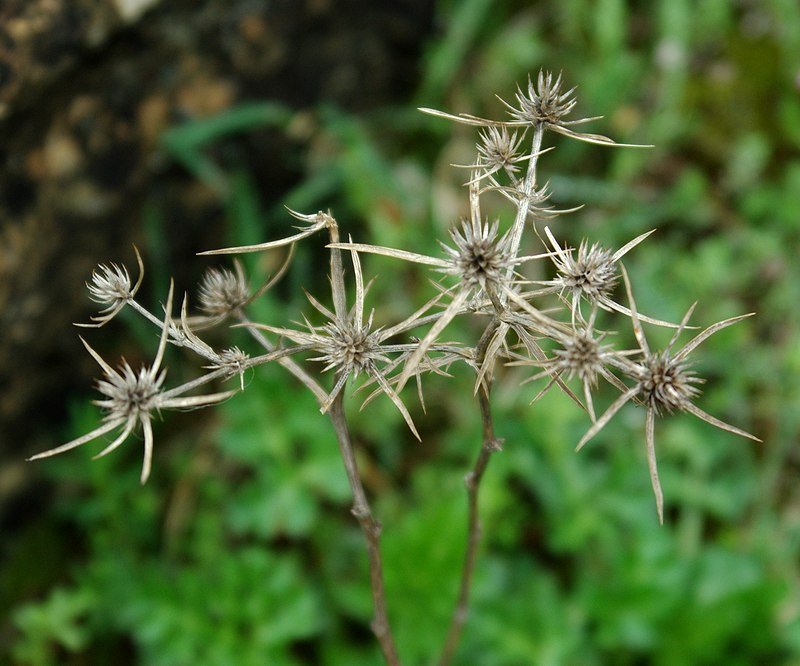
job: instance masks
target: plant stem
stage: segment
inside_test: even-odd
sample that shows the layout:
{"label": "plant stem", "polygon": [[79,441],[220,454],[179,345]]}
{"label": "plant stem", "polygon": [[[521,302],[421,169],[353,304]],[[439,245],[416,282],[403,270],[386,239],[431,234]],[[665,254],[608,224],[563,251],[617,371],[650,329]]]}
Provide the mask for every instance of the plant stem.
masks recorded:
{"label": "plant stem", "polygon": [[[544,129],[543,124],[536,124],[530,152],[530,158],[525,178],[520,187],[516,215],[511,231],[510,252],[516,257],[519,251],[521,240],[531,203],[530,197],[534,193],[536,186],[536,178],[538,159],[540,153]],[[509,270],[509,277],[513,273]]]}
{"label": "plant stem", "polygon": [[372,515],[360,477],[344,410],[342,391],[335,398],[327,412],[335,429],[342,457],[353,497],[352,513],[357,519],[366,539],[369,563],[374,615],[371,628],[379,644],[386,662],[388,666],[399,666],[400,663],[388,619],[379,542],[381,531],[381,525]]}
{"label": "plant stem", "polygon": [[[441,657],[438,662],[439,666],[447,666],[452,660],[468,615],[470,594],[478,548],[481,536],[481,528],[479,520],[479,493],[481,481],[493,453],[501,450],[503,440],[495,438],[490,399],[492,379],[491,372],[487,372],[478,389],[478,398],[481,412],[483,437],[480,452],[471,470],[464,478],[468,497],[468,524],[465,554],[458,597]],[[495,319],[484,332],[476,349],[476,363],[478,368],[482,366],[490,341],[500,322]]]}
{"label": "plant stem", "polygon": [[[323,388],[299,365],[292,359],[288,357],[277,359],[277,362],[285,368],[310,390],[314,395],[320,405],[324,403],[327,398],[327,394]],[[247,327],[248,332],[255,339],[269,352],[275,351],[276,346],[265,337],[261,331],[252,327]],[[237,313],[237,320],[244,325],[254,323],[241,311]]]}

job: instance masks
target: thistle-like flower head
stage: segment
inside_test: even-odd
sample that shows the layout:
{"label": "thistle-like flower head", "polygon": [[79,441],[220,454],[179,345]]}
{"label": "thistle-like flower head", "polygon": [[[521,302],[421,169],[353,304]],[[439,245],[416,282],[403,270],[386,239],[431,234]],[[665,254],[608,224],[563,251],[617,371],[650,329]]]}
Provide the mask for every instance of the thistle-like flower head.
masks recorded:
{"label": "thistle-like flower head", "polygon": [[[573,248],[561,247],[547,226],[544,231],[553,250],[551,255],[557,274],[553,280],[541,283],[550,286],[536,293],[540,294],[558,292],[562,297],[568,295],[574,320],[578,314],[578,310],[581,299],[587,302],[593,307],[598,306],[606,310],[618,312],[630,316],[630,310],[612,300],[611,295],[618,283],[618,270],[623,256],[649,236],[653,231],[642,234],[630,241],[614,252],[595,243],[590,246],[586,240],[581,241],[576,254]],[[674,328],[674,324],[639,315],[639,319],[646,322]]]}
{"label": "thistle-like flower head", "polygon": [[127,303],[132,302],[142,282],[144,274],[143,264],[138,249],[134,246],[139,273],[137,280],[134,284],[126,267],[114,263],[106,264],[101,264],[93,271],[90,281],[86,283],[89,294],[91,300],[106,307],[100,311],[100,316],[91,318],[93,323],[87,324],[77,324],[82,327],[100,327],[115,317]]}
{"label": "thistle-like flower head", "polygon": [[238,374],[240,380],[240,388],[244,391],[244,373],[248,366],[249,355],[237,347],[235,346],[220,351],[207,367],[213,370],[224,370],[224,378],[228,378]]}
{"label": "thistle-like flower head", "polygon": [[205,273],[199,287],[199,304],[202,311],[211,317],[222,317],[238,310],[247,304],[250,296],[248,284],[240,264],[235,262],[235,272],[225,268],[212,268]]}
{"label": "thistle-like flower head", "polygon": [[553,366],[569,380],[576,376],[582,381],[592,386],[596,385],[598,376],[605,367],[603,348],[599,339],[594,336],[589,329],[578,329],[570,336],[564,336],[561,348],[553,349],[554,359]]}
{"label": "thistle-like flower head", "polygon": [[126,267],[112,263],[107,265],[101,264],[93,271],[91,280],[87,285],[91,301],[114,308],[121,302],[126,301],[133,296],[133,284]]}
{"label": "thistle-like flower head", "polygon": [[[619,351],[604,343],[606,332],[596,332],[594,327],[597,311],[594,307],[587,323],[580,319],[576,321],[577,325],[566,327],[558,325],[542,326],[535,322],[531,322],[535,328],[540,329],[545,336],[556,342],[559,346],[552,350],[552,355],[548,358],[523,328],[522,340],[528,350],[529,357],[512,362],[511,365],[530,365],[542,367],[543,370],[526,381],[533,381],[543,377],[550,377],[550,381],[533,400],[534,403],[555,384],[559,384],[563,391],[589,413],[592,421],[596,421],[591,390],[596,387],[600,377],[624,392],[627,388],[613,373],[610,368],[629,365],[626,357],[637,352],[633,351]],[[584,401],[582,404],[563,381],[577,377],[582,384]]]}
{"label": "thistle-like flower head", "polygon": [[517,107],[511,107],[511,115],[515,120],[535,124],[562,125],[562,120],[575,106],[577,102],[573,94],[575,87],[563,93],[561,89],[562,84],[561,75],[554,77],[552,72],[540,71],[535,85],[529,76],[527,94],[520,87],[516,93]]}
{"label": "thistle-like flower head", "polygon": [[389,360],[381,350],[380,330],[371,330],[371,320],[359,327],[352,320],[339,323],[331,322],[323,326],[322,330],[326,333],[319,342],[318,349],[322,354],[321,359],[326,363],[325,370],[336,368],[337,372],[351,373],[355,376],[361,373],[374,371],[376,362],[385,362]]}
{"label": "thistle-like flower head", "polygon": [[559,278],[565,289],[581,296],[591,303],[596,303],[607,297],[612,293],[618,282],[618,276],[615,264],[616,262],[612,252],[596,243],[590,246],[584,239],[579,246],[576,258],[572,253],[564,253],[553,258],[559,273]]}
{"label": "thistle-like flower head", "polygon": [[486,290],[495,286],[505,277],[515,264],[515,260],[509,249],[506,236],[500,237],[498,233],[499,223],[496,221],[490,225],[486,222],[482,223],[472,220],[464,221],[460,229],[451,229],[450,234],[456,247],[441,244],[449,259],[447,267],[442,271],[457,276],[463,286],[471,290]]}
{"label": "thistle-like flower head", "polygon": [[574,94],[575,88],[562,92],[561,75],[554,77],[552,73],[541,70],[537,78],[536,84],[528,77],[527,93],[518,86],[516,96],[516,105],[500,100],[507,108],[513,120],[502,122],[463,113],[455,115],[429,108],[420,108],[423,112],[463,124],[480,127],[515,126],[529,127],[534,126],[539,133],[546,129],[582,141],[599,145],[610,146],[649,147],[630,144],[619,144],[605,136],[574,131],[569,127],[598,119],[596,118],[565,119],[577,104]]}
{"label": "thistle-like flower head", "polygon": [[[319,355],[309,359],[324,363],[323,371],[334,370],[335,382],[329,394],[320,401],[321,411],[326,412],[342,391],[350,377],[364,372],[396,406],[414,435],[420,437],[407,409],[386,377],[386,367],[395,368],[397,363],[390,360],[389,354],[395,351],[405,355],[413,345],[387,345],[387,340],[416,326],[422,316],[439,298],[432,300],[399,324],[388,328],[373,328],[372,316],[364,313],[366,291],[359,257],[356,249],[361,247],[352,243],[338,244],[338,234],[332,234],[331,253],[331,282],[334,307],[331,311],[308,293],[307,296],[313,307],[328,319],[323,325],[313,325],[306,320],[305,331],[252,323],[248,326],[278,334],[294,342],[295,346],[284,349],[285,355],[303,352],[315,352]],[[342,245],[350,249],[356,288],[354,305],[348,310],[345,303],[344,274],[340,254]]]}
{"label": "thistle-like flower head", "polygon": [[488,175],[502,169],[515,173],[519,170],[517,163],[529,157],[520,153],[520,146],[525,135],[518,136],[517,132],[510,132],[506,126],[489,126],[480,132],[480,139],[477,145],[478,155],[478,161],[475,166],[486,171],[484,175]]}
{"label": "thistle-like flower head", "polygon": [[641,400],[658,415],[687,409],[687,405],[700,395],[700,391],[696,385],[704,382],[689,369],[686,361],[672,357],[668,349],[657,353],[648,353],[637,365],[641,387]]}
{"label": "thistle-like flower head", "polygon": [[117,371],[110,373],[105,371],[105,378],[96,381],[96,387],[106,398],[94,402],[106,411],[105,421],[136,419],[148,414],[158,407],[158,400],[166,374],[165,369],[159,372],[157,368],[142,367],[137,374],[128,363],[123,360]]}

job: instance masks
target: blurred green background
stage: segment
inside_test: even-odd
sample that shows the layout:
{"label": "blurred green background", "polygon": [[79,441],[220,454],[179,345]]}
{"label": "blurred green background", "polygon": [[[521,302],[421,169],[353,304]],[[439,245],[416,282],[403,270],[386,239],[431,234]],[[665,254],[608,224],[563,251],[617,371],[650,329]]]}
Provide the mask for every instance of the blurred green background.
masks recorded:
{"label": "blurred green background", "polygon": [[[297,112],[264,99],[232,109],[220,118],[175,127],[162,138],[163,151],[217,193],[225,207],[229,243],[256,242],[285,235],[292,222],[282,205],[308,212],[330,208],[344,230],[359,240],[429,253],[465,208],[464,173],[448,165],[471,160],[475,131],[417,113],[417,105],[502,118],[498,95],[507,99],[541,67],[562,73],[567,86],[577,85],[577,116],[605,116],[586,128],[622,141],[655,144],[648,150],[602,148],[551,137],[540,167],[560,208],[585,207],[552,223],[557,236],[575,245],[583,236],[615,248],[653,227],[659,231],[625,259],[641,311],[674,322],[697,300],[694,322],[703,326],[746,311],[758,314],[706,342],[696,371],[708,379],[699,406],[765,440],[758,446],[682,414],[658,420],[656,438],[667,507],[666,525],[659,528],[644,456],[643,411],[630,405],[578,455],[573,447],[587,427],[587,417],[557,391],[530,407],[539,386],[519,384],[525,373],[501,370],[494,395],[496,430],[507,442],[488,470],[481,500],[484,531],[467,627],[454,663],[467,665],[592,664],[800,664],[800,261],[800,6],[794,1],[657,0],[653,2],[569,0],[540,3],[467,0],[438,3],[440,34],[426,49],[417,93],[403,105],[356,116],[328,106]],[[62,489],[49,514],[3,566],[1,585],[11,603],[2,610],[15,629],[4,658],[19,664],[324,664],[333,666],[382,663],[369,629],[371,602],[362,536],[349,513],[349,493],[333,433],[310,397],[276,365],[253,374],[246,392],[213,411],[165,417],[158,430],[153,476],[145,488],[138,487],[140,451],[134,439],[113,455],[93,462],[91,445],[40,464]],[[456,368],[453,378],[426,381],[427,415],[413,405],[424,442],[414,442],[393,406],[382,397],[358,412],[358,396],[349,404],[366,485],[384,527],[383,550],[389,609],[404,664],[432,664],[443,642],[460,575],[466,506],[463,477],[479,448],[480,427],[467,368]],[[266,124],[290,133],[299,122],[312,127],[291,156],[305,176],[278,206],[264,204],[248,170],[216,162],[208,149],[216,142]],[[409,314],[432,290],[423,271],[377,257],[364,259],[378,321],[393,322]],[[308,310],[301,288],[326,296],[322,242],[304,242],[284,283],[255,307],[255,317],[280,325]],[[88,389],[72,399],[72,424],[54,440],[63,442],[97,425]],[[154,204],[146,222],[153,262],[166,213]],[[165,295],[169,266],[150,265],[150,275],[163,276],[153,301]],[[277,258],[247,255],[248,269],[261,273]],[[172,353],[170,383],[192,372]],[[451,335],[469,342],[476,332],[467,323]],[[145,345],[153,345],[151,332],[130,319]],[[598,399],[601,408],[615,397],[606,390]]]}

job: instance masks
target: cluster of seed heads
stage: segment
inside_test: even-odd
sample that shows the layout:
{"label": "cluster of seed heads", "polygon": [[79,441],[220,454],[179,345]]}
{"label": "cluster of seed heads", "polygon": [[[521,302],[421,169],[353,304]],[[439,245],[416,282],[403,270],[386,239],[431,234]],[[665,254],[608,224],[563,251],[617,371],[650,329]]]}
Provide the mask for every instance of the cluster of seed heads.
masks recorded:
{"label": "cluster of seed heads", "polygon": [[[363,375],[374,390],[367,401],[382,393],[392,401],[415,436],[420,437],[400,394],[409,380],[431,372],[443,374],[451,364],[462,361],[477,371],[475,387],[488,395],[497,363],[534,367],[533,381],[544,383],[536,397],[558,386],[588,414],[591,424],[577,448],[591,440],[628,401],[647,409],[646,448],[659,519],[663,521],[663,499],[656,467],[653,425],[655,417],[682,411],[735,434],[756,439],[695,406],[702,380],[690,368],[689,354],[710,335],[748,316],[730,318],[707,328],[676,352],[672,347],[687,328],[692,308],[678,325],[638,313],[622,258],[653,232],[645,232],[615,251],[583,239],[576,250],[558,241],[547,223],[563,213],[549,204],[549,191],[537,173],[548,131],[600,146],[621,146],[603,135],[583,133],[570,128],[593,119],[566,120],[577,104],[573,89],[563,91],[561,77],[543,71],[507,105],[511,120],[499,121],[422,109],[435,116],[479,128],[474,161],[468,167],[469,216],[450,230],[451,244],[441,243],[441,255],[431,256],[404,249],[341,241],[337,222],[330,213],[290,213],[305,225],[288,237],[259,244],[204,252],[215,255],[290,249],[283,268],[254,293],[239,262],[234,269],[210,269],[199,286],[199,316],[188,317],[186,298],[179,320],[173,319],[171,290],[162,316],[148,312],[135,298],[144,273],[138,251],[139,278],[134,284],[126,268],[115,264],[99,265],[88,286],[91,299],[104,307],[90,325],[102,326],[128,305],[161,329],[159,349],[153,364],[137,372],[125,364],[116,372],[87,345],[105,373],[97,386],[104,399],[97,402],[105,411],[104,424],[84,437],[35,457],[43,457],[68,450],[121,427],[123,431],[101,455],[121,444],[138,424],[143,428],[146,453],[142,480],[147,479],[153,442],[151,419],[155,411],[211,405],[245,388],[244,372],[266,363],[279,363],[315,394],[322,412],[328,411],[351,377]],[[325,321],[295,328],[248,320],[246,307],[285,272],[295,244],[322,233],[330,253],[331,306],[309,295],[315,314]],[[429,267],[440,282],[439,293],[400,323],[373,326],[373,315],[365,312],[366,293],[360,260],[360,254],[379,254]],[[167,344],[183,347],[204,359],[206,372],[196,379],[167,391],[161,363]],[[262,353],[252,357],[235,346],[217,351],[200,338],[194,330],[228,318],[247,330]],[[638,347],[620,351],[607,344],[609,331],[595,329],[599,309],[629,319]],[[478,344],[441,341],[452,320],[478,314],[487,324]],[[513,209],[513,221],[503,229],[500,221],[483,218],[480,199],[489,193],[503,198]],[[642,330],[642,323],[670,327],[676,332],[666,350],[651,350]],[[183,394],[214,380],[224,381],[238,374],[240,388],[188,398]],[[619,393],[609,408],[597,418],[592,399],[602,380]],[[551,262],[553,278],[533,281],[524,276],[524,265],[532,261]],[[348,308],[344,252],[350,254],[355,300]],[[524,237],[542,249],[538,255],[522,255]],[[581,385],[576,393],[569,385],[575,379]],[[335,375],[326,388],[326,370]],[[624,281],[625,295],[617,295]]]}

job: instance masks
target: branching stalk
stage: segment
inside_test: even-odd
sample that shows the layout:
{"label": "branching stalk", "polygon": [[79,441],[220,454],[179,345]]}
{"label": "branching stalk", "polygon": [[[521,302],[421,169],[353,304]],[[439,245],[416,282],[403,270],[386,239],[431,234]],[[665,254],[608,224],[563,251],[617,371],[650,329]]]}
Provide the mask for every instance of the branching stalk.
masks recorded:
{"label": "branching stalk", "polygon": [[[287,356],[276,360],[312,392],[320,405],[326,400],[327,394],[317,381],[312,377],[295,361]],[[256,340],[269,352],[274,351],[276,347],[261,331],[256,328],[246,325],[254,323],[240,310],[237,314],[237,318],[241,324],[245,325],[252,337]]]}
{"label": "branching stalk", "polygon": [[530,199],[536,189],[536,178],[538,159],[541,149],[541,145],[545,127],[541,124],[537,124],[534,129],[534,133],[532,141],[531,154],[526,175],[519,194],[518,207],[511,233],[510,250],[515,257],[518,253],[525,224],[530,207]]}

